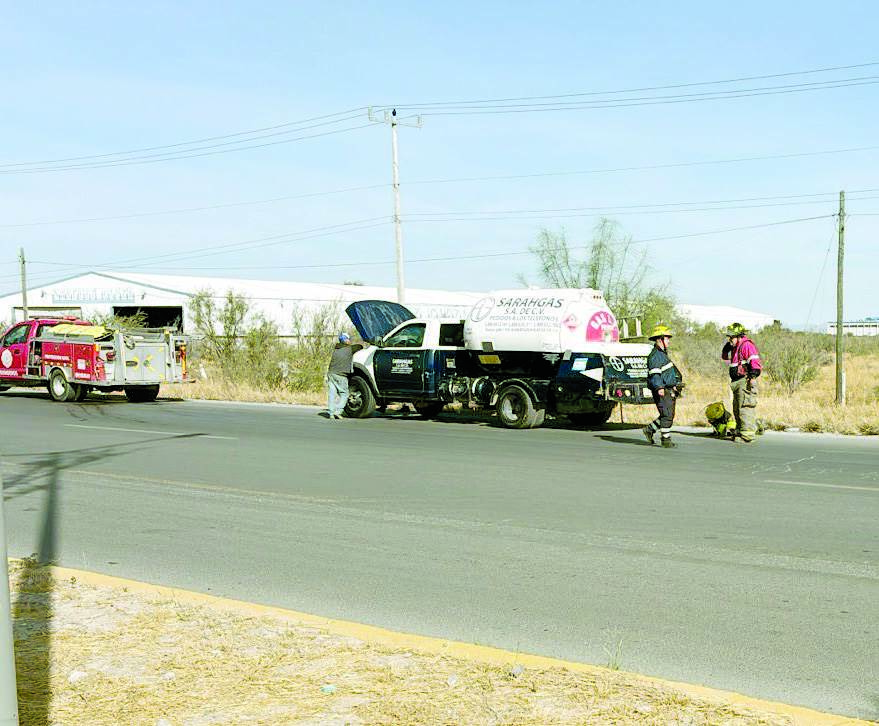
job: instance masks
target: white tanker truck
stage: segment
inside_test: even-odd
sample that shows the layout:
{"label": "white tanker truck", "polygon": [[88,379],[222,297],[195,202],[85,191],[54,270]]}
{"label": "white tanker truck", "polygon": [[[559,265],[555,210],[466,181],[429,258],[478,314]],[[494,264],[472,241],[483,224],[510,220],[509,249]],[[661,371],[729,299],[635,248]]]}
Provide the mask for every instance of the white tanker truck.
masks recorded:
{"label": "white tanker truck", "polygon": [[601,292],[589,289],[521,289],[493,291],[474,305],[465,320],[419,320],[403,306],[393,302],[369,300],[353,303],[345,310],[364,341],[372,344],[355,354],[346,415],[360,419],[393,402],[410,402],[423,417],[435,417],[447,404],[457,402],[471,408],[495,409],[501,425],[512,428],[530,428],[542,425],[546,414],[567,416],[575,424],[598,426],[607,421],[617,403],[646,404],[653,400],[647,385],[647,357],[650,345],[619,342],[619,327]]}

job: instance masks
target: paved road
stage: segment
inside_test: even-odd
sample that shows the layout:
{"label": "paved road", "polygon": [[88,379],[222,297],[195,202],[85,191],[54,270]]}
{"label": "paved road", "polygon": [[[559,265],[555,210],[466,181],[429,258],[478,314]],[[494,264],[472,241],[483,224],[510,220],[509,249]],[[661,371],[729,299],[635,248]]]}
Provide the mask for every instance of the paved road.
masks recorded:
{"label": "paved road", "polygon": [[[0,395],[0,421],[11,555],[56,551],[60,564],[404,630],[601,664],[616,660],[623,669],[724,688],[850,715],[879,718],[879,440],[791,434],[766,435],[755,447],[680,434],[676,451],[648,447],[637,430],[576,431],[558,428],[511,432],[480,422],[408,420],[402,416],[332,422],[305,408],[178,402],[135,405],[118,400],[58,405],[35,393]],[[48,516],[56,524],[50,536],[41,526]]]}

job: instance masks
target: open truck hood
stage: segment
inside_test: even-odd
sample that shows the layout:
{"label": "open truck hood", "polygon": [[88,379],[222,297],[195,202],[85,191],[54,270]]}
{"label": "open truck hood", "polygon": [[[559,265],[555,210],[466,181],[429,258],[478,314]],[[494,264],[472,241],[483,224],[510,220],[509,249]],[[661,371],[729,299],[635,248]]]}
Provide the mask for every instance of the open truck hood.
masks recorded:
{"label": "open truck hood", "polygon": [[361,337],[365,341],[374,342],[382,338],[402,323],[415,318],[412,312],[403,306],[395,302],[375,300],[356,301],[348,306],[345,311]]}

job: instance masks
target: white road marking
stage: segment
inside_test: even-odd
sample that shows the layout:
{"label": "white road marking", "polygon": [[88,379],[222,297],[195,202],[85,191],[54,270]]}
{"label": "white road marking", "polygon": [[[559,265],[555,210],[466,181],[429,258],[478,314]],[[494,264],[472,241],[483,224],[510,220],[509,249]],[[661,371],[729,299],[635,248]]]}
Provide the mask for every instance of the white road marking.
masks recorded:
{"label": "white road marking", "polygon": [[76,424],[65,424],[66,427],[112,431],[175,436],[191,436],[195,438],[213,439],[220,440],[238,440],[238,437],[234,437],[213,435],[204,435],[180,432],[147,430],[112,427],[84,425]]}
{"label": "white road marking", "polygon": [[764,480],[765,483],[782,484],[786,484],[800,486],[824,488],[842,489],[874,492],[879,494],[879,487],[869,487],[849,485],[829,484],[825,483],[779,480]]}

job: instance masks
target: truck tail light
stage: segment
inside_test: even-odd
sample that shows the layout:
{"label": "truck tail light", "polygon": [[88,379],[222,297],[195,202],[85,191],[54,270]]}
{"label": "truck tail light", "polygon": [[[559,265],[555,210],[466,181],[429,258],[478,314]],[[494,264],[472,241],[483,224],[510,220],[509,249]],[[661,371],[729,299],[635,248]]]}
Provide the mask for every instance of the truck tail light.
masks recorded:
{"label": "truck tail light", "polygon": [[105,356],[107,361],[113,361],[116,359],[116,355],[115,351],[111,350],[107,351],[106,350]]}

